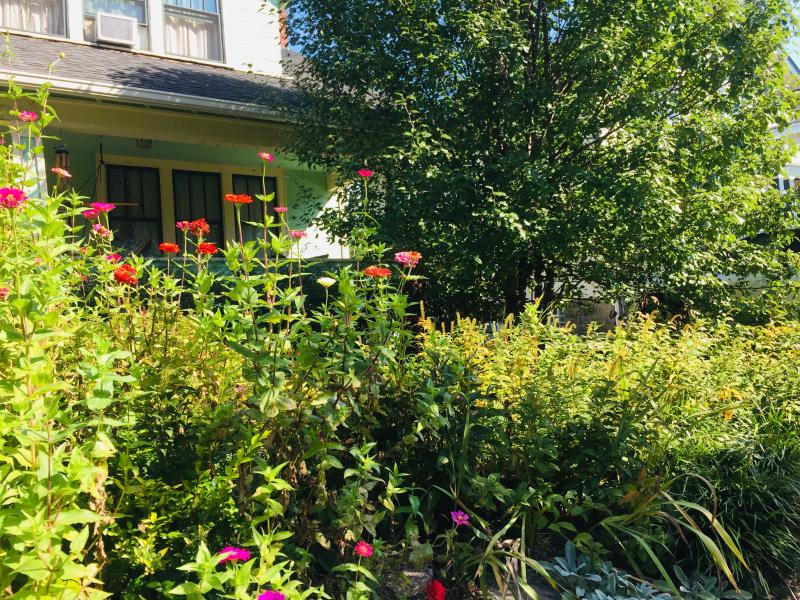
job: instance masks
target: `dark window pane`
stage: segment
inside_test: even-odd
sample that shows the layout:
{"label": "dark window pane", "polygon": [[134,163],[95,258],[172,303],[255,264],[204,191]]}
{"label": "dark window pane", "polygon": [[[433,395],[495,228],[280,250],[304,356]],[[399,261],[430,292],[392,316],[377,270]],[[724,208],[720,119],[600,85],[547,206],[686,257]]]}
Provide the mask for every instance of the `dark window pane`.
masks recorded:
{"label": "dark window pane", "polygon": [[206,240],[222,245],[223,239],[222,206],[221,181],[219,174],[176,170],[173,174],[173,194],[175,205],[175,216],[177,221],[185,220],[190,221],[204,217],[211,227],[211,231]]}
{"label": "dark window pane", "polygon": [[114,244],[127,251],[147,255],[155,255],[162,236],[160,190],[158,169],[107,165],[106,170],[108,200],[118,206],[109,214],[111,227],[115,234]]}
{"label": "dark window pane", "polygon": [[233,175],[233,191],[237,194],[247,194],[253,197],[253,203],[242,206],[242,224],[245,241],[253,240],[263,236],[263,229],[247,224],[246,221],[262,223],[264,219],[264,203],[256,198],[256,194],[261,194],[265,183],[266,189],[266,195],[275,194],[274,200],[266,204],[269,216],[275,217],[274,209],[277,201],[277,179],[273,177],[267,177],[263,185],[261,176]]}

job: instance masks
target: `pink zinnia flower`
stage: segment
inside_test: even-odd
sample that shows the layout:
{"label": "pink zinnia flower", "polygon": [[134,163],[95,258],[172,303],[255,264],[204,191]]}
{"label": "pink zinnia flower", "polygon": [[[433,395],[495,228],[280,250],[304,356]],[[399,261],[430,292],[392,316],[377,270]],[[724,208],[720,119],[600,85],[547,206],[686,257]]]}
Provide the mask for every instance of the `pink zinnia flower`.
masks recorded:
{"label": "pink zinnia flower", "polygon": [[422,256],[419,252],[409,251],[397,252],[394,257],[395,261],[404,265],[411,268],[415,267],[418,263]]}
{"label": "pink zinnia flower", "polygon": [[24,111],[19,114],[19,120],[26,122],[33,122],[38,119],[38,115],[36,112],[28,111]]}
{"label": "pink zinnia flower", "polygon": [[176,223],[176,226],[179,230],[184,231],[188,230],[190,227],[190,222],[188,221],[180,221]]}
{"label": "pink zinnia flower", "polygon": [[27,198],[27,195],[22,189],[4,187],[0,189],[0,205],[6,208],[11,209],[18,208],[24,204]]}
{"label": "pink zinnia flower", "polygon": [[285,600],[285,596],[282,592],[267,590],[260,594],[257,598],[257,600]]}
{"label": "pink zinnia flower", "polygon": [[0,300],[5,300],[6,298],[10,293],[10,289],[7,287],[0,287]]}
{"label": "pink zinnia flower", "polygon": [[463,525],[470,525],[470,518],[468,514],[462,511],[451,511],[450,515],[452,520],[457,527]]}
{"label": "pink zinnia flower", "polygon": [[111,263],[115,263],[119,262],[122,258],[121,254],[117,253],[112,253],[105,256],[106,260]]}
{"label": "pink zinnia flower", "polygon": [[250,552],[243,548],[239,548],[231,546],[227,546],[217,553],[221,556],[219,563],[223,563],[229,561],[235,561],[239,560],[246,561],[250,559]]}
{"label": "pink zinnia flower", "polygon": [[62,168],[58,167],[52,167],[51,172],[61,178],[66,178],[68,179],[72,177],[71,173],[68,171]]}
{"label": "pink zinnia flower", "polygon": [[356,543],[354,550],[356,554],[362,557],[370,557],[373,553],[373,549],[371,545],[366,542],[362,540]]}
{"label": "pink zinnia flower", "polygon": [[266,152],[258,152],[258,157],[267,162],[270,163],[274,160],[274,156],[270,153]]}
{"label": "pink zinnia flower", "polygon": [[100,202],[94,202],[89,205],[96,210],[103,213],[108,213],[116,207],[113,203]]}
{"label": "pink zinnia flower", "polygon": [[288,208],[283,206],[276,206],[273,210],[277,213],[283,214],[288,212]]}
{"label": "pink zinnia flower", "polygon": [[111,235],[111,231],[104,226],[98,223],[96,223],[92,228],[94,234],[100,237],[105,238],[109,238]]}
{"label": "pink zinnia flower", "polygon": [[289,235],[293,238],[298,240],[306,237],[307,233],[304,231],[293,230],[289,232]]}
{"label": "pink zinnia flower", "polygon": [[100,213],[101,212],[95,209],[87,209],[83,211],[82,210],[82,215],[86,218],[90,220],[93,220],[99,216]]}
{"label": "pink zinnia flower", "polygon": [[363,168],[358,171],[358,175],[366,179],[370,178],[374,175],[374,171],[364,168]]}

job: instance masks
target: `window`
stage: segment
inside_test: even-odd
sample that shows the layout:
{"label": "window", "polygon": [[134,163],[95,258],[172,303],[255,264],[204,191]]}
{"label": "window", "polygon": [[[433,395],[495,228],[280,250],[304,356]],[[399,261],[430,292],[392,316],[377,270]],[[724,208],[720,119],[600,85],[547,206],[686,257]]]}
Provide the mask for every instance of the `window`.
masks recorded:
{"label": "window", "polygon": [[0,0],[0,26],[9,29],[62,36],[66,36],[65,11],[65,0]]}
{"label": "window", "polygon": [[128,251],[148,255],[155,255],[162,236],[161,201],[158,169],[112,165],[106,165],[107,191],[109,201],[114,203],[118,206],[109,213],[110,223],[115,235],[115,245]]}
{"label": "window", "polygon": [[211,232],[205,237],[206,241],[214,242],[221,246],[224,238],[222,215],[221,179],[219,173],[212,173],[174,170],[173,175],[173,191],[175,214],[176,221],[189,221],[204,217],[211,227]]}
{"label": "window", "polygon": [[150,49],[147,6],[145,0],[84,0],[84,39],[91,41],[96,41],[95,28],[95,16],[98,12],[131,17],[137,19],[139,38],[137,48],[145,50]]}
{"label": "window", "polygon": [[233,175],[233,192],[237,194],[247,194],[255,198],[251,204],[242,205],[242,220],[243,234],[245,241],[254,240],[264,234],[262,230],[245,223],[246,221],[262,223],[264,219],[264,212],[265,204],[254,197],[258,194],[264,194],[264,183],[266,188],[266,195],[275,194],[274,200],[266,205],[269,214],[275,219],[276,215],[274,211],[277,200],[277,178],[268,176],[263,183],[261,176],[239,175]]}
{"label": "window", "polygon": [[222,55],[221,32],[218,0],[164,0],[165,49],[167,54],[203,59],[213,61],[222,61]]}

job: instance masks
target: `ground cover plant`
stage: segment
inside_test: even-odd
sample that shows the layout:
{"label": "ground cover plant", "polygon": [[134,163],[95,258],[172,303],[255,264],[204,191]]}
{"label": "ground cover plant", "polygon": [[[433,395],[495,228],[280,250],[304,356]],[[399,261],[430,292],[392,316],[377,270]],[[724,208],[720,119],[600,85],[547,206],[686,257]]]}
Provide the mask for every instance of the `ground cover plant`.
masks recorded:
{"label": "ground cover plant", "polygon": [[[70,192],[68,172],[55,170],[55,189],[37,189],[29,167],[41,157],[43,130],[55,116],[47,103],[47,89],[27,93],[12,83],[4,96],[11,108],[0,164],[0,588],[10,598],[231,598],[251,600],[404,597],[397,582],[407,568],[430,569],[430,581],[408,593],[453,600],[496,586],[523,599],[550,585],[565,597],[730,597],[747,591],[767,596],[799,565],[797,432],[800,326],[791,322],[755,328],[723,323],[664,324],[646,315],[612,332],[589,331],[584,337],[552,324],[534,308],[492,331],[467,318],[443,326],[425,317],[425,306],[413,307],[405,292],[417,282],[421,254],[370,243],[371,228],[359,231],[354,264],[316,279],[322,301],[312,306],[296,247],[304,232],[287,230],[284,212],[257,224],[241,222],[241,204],[274,201],[269,195],[225,197],[235,207],[239,240],[245,227],[259,228],[255,241],[232,241],[222,248],[206,241],[208,226],[202,215],[176,225],[179,243],[161,243],[162,262],[117,251],[107,217],[116,208]],[[361,171],[364,194],[373,173]]]}

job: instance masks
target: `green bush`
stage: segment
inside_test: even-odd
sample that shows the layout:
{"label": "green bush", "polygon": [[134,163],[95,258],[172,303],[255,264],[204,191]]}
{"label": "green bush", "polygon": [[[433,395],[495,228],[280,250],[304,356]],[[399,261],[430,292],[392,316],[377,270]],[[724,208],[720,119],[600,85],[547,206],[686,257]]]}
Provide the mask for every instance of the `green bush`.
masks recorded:
{"label": "green bush", "polygon": [[[726,579],[762,591],[797,565],[797,434],[800,324],[755,328],[705,324],[677,327],[642,317],[610,333],[591,331],[585,336],[549,324],[534,310],[494,331],[465,319],[441,330],[423,316],[415,328],[406,288],[416,283],[415,257],[400,254],[393,269],[388,248],[370,244],[371,229],[360,231],[354,262],[312,281],[284,224],[266,217],[259,240],[217,249],[206,244],[203,220],[183,225],[180,248],[166,248],[164,260],[116,255],[106,213],[114,206],[95,206],[67,190],[68,174],[59,174],[56,189],[38,194],[26,174],[41,152],[42,130],[53,117],[45,90],[29,94],[12,84],[6,94],[13,120],[0,159],[0,564],[0,590],[11,598],[161,598],[169,595],[250,600],[276,593],[292,600],[312,597],[357,600],[383,593],[397,571],[427,562],[458,598],[475,586],[499,585],[523,597],[534,595],[529,576],[540,574],[557,584],[537,560],[556,555],[568,540],[593,561],[605,560],[678,595],[679,587],[722,596]],[[664,568],[671,561],[687,566],[691,582]],[[271,202],[270,196],[231,200]],[[212,268],[212,251],[225,268]]]}

